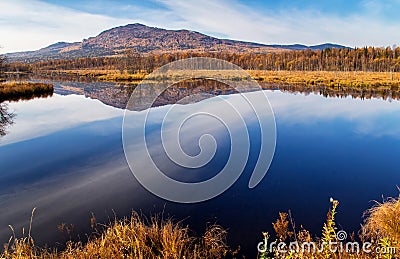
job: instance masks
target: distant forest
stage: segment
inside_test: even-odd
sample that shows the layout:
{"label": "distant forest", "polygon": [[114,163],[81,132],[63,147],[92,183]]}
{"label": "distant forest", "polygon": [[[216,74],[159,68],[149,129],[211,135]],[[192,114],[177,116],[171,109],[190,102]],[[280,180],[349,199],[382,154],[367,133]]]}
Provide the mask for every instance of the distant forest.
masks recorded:
{"label": "distant forest", "polygon": [[281,70],[296,71],[350,71],[383,72],[400,72],[400,47],[392,48],[390,47],[384,48],[365,47],[365,48],[345,49],[305,50],[301,50],[285,51],[277,53],[253,53],[239,54],[224,52],[215,52],[205,53],[185,51],[176,53],[144,54],[128,51],[123,55],[116,57],[81,58],[64,60],[50,60],[33,63],[22,64],[20,63],[8,63],[8,71],[64,70],[94,69],[115,70],[131,73],[150,73],[155,69],[170,62],[181,59],[192,57],[210,57],[222,59],[233,63],[247,70],[268,70],[277,71]]}

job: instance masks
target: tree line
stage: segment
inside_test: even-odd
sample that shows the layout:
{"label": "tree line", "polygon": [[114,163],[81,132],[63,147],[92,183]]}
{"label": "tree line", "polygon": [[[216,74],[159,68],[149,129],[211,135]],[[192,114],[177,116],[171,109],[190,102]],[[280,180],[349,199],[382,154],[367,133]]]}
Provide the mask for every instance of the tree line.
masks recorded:
{"label": "tree line", "polygon": [[383,48],[365,47],[352,49],[346,48],[341,49],[333,48],[329,48],[322,50],[310,50],[312,49],[284,51],[273,53],[234,53],[221,51],[204,53],[198,52],[185,51],[173,53],[141,53],[128,51],[123,55],[115,57],[80,58],[63,60],[64,59],[52,59],[28,64],[14,63],[7,64],[10,71],[17,71],[59,70],[86,69],[119,70],[122,72],[135,73],[150,73],[155,69],[170,62],[191,57],[211,57],[225,60],[235,64],[247,70],[268,70],[277,71],[281,70],[296,71],[355,71],[378,72],[400,72],[400,47],[389,47]]}
{"label": "tree line", "polygon": [[6,59],[4,55],[0,55],[0,82],[5,80],[4,77],[5,79],[6,63]]}

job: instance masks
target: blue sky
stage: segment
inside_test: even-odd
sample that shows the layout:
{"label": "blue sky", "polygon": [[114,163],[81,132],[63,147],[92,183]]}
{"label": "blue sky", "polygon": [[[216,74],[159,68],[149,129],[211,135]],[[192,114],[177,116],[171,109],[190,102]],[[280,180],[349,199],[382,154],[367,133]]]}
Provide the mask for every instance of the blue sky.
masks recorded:
{"label": "blue sky", "polygon": [[317,1],[307,0],[267,0],[263,1],[251,0],[147,0],[142,1],[132,0],[72,0],[68,1],[48,0],[0,0],[0,32],[2,36],[0,40],[0,53],[37,49],[59,41],[73,42],[96,35],[108,28],[138,22],[148,25],[170,29],[187,29],[194,30],[214,36],[270,44],[286,44],[301,43],[310,45],[328,42],[342,44],[353,47],[370,45],[379,46],[400,45],[400,14],[400,0],[359,0],[355,1],[335,0],[321,0]]}

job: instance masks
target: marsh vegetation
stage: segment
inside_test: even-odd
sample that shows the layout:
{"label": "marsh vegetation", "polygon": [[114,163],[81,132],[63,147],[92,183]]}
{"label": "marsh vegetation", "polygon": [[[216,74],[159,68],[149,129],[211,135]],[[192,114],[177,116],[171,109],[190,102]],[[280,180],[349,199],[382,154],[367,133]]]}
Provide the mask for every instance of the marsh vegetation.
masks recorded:
{"label": "marsh vegetation", "polygon": [[298,229],[290,213],[279,213],[278,219],[272,224],[275,234],[273,240],[268,233],[264,232],[264,243],[274,244],[296,244],[296,246],[288,246],[284,247],[270,246],[264,250],[268,250],[259,254],[259,259],[265,259],[276,258],[280,259],[289,258],[297,258],[301,259],[310,258],[320,259],[341,258],[362,258],[366,259],[381,258],[386,259],[397,258],[400,254],[400,198],[388,198],[383,203],[376,202],[375,205],[364,213],[364,221],[358,233],[349,233],[349,235],[340,228],[336,220],[337,209],[340,202],[331,198],[331,207],[328,212],[326,221],[322,227],[321,236],[314,237],[302,225]]}
{"label": "marsh vegetation", "polygon": [[[76,242],[70,241],[65,244],[65,249],[60,251],[41,248],[36,246],[31,234],[32,228],[33,211],[28,235],[18,238],[11,226],[14,235],[5,246],[0,258],[106,258],[193,258],[243,258],[238,249],[234,250],[227,245],[227,231],[218,225],[209,225],[202,237],[196,237],[189,228],[181,222],[175,222],[170,219],[165,220],[153,216],[149,221],[135,213],[129,218],[114,221],[107,225],[98,224],[93,215],[90,220],[93,233],[86,242]],[[400,198],[390,198],[381,203],[377,203],[370,209],[365,212],[365,220],[359,233],[353,233],[341,241],[337,234],[340,230],[336,221],[336,215],[339,201],[331,199],[331,207],[328,212],[326,221],[322,228],[320,237],[314,236],[301,225],[298,229],[290,213],[279,213],[279,218],[272,224],[275,234],[270,236],[267,232],[263,233],[265,244],[294,242],[299,244],[304,243],[308,244],[313,243],[322,250],[316,252],[312,250],[302,250],[289,252],[276,249],[259,254],[258,258],[262,259],[275,258],[313,258],[317,259],[340,258],[363,258],[367,259],[378,258],[397,258],[400,254]],[[337,244],[348,241],[352,243],[352,250],[340,249],[338,244],[336,250],[332,250],[328,244]],[[369,242],[368,252],[363,251],[361,245],[357,251],[353,246],[356,241],[360,243]],[[60,231],[71,231],[64,223],[59,226]]]}
{"label": "marsh vegetation", "polygon": [[[228,255],[234,253],[226,244],[227,232],[221,227],[217,225],[209,225],[204,234],[200,237],[196,237],[189,229],[180,222],[175,222],[170,219],[166,220],[162,220],[156,217],[147,220],[134,212],[131,217],[119,220],[115,220],[107,225],[96,224],[96,220],[93,215],[90,221],[93,233],[87,242],[68,242],[62,251],[43,249],[36,246],[31,235],[31,228],[26,236],[20,238],[12,237],[9,243],[4,246],[4,252],[0,254],[0,258],[69,258],[73,259],[78,258],[137,258],[139,259],[174,258],[178,259],[183,258],[223,258]],[[62,232],[71,230],[63,224],[58,227]]]}
{"label": "marsh vegetation", "polygon": [[15,101],[22,100],[31,99],[35,97],[47,97],[52,95],[54,90],[53,85],[49,84],[42,83],[26,82],[18,82],[15,81],[11,82],[0,83],[0,102],[7,101]]}

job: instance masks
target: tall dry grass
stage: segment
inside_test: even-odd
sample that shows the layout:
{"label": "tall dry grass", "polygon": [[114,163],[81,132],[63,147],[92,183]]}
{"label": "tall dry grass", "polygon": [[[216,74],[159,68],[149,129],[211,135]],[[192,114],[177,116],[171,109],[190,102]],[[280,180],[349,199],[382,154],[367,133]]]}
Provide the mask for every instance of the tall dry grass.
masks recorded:
{"label": "tall dry grass", "polygon": [[54,89],[52,84],[39,83],[29,82],[18,82],[12,81],[14,82],[10,82],[0,83],[0,102],[7,101],[15,101],[23,99],[30,99],[36,97],[43,97],[52,96]]}
{"label": "tall dry grass", "polygon": [[159,258],[172,259],[191,258],[195,259],[206,258],[223,258],[232,251],[226,244],[227,232],[219,226],[215,225],[210,225],[202,237],[195,237],[191,234],[189,229],[180,223],[175,223],[171,220],[161,220],[153,216],[148,223],[137,214],[133,213],[131,217],[120,220],[115,220],[112,224],[105,226],[104,231],[84,244],[81,242],[68,242],[64,251],[51,251],[39,248],[34,245],[34,241],[30,235],[30,230],[27,237],[17,238],[13,237],[8,244],[4,247],[4,251],[0,258],[21,258],[19,259],[32,258],[36,259],[43,258],[60,258],[65,259],[102,258],[106,259],[113,258],[117,259],[121,258],[154,259]]}
{"label": "tall dry grass", "polygon": [[371,209],[367,210],[365,214],[366,216],[365,223],[362,230],[363,230],[362,234],[368,238],[378,240],[386,238],[390,240],[395,243],[400,244],[400,197],[396,198],[389,198],[382,202],[383,203],[377,202]]}
{"label": "tall dry grass", "polygon": [[[145,220],[135,213],[129,218],[117,220],[106,226],[98,225],[92,217],[91,224],[94,229],[100,229],[97,234],[84,243],[80,242],[68,242],[65,249],[61,251],[43,249],[36,246],[31,236],[31,230],[33,211],[27,236],[18,239],[14,233],[0,255],[0,259],[25,259],[30,258],[34,259],[111,258],[166,259],[191,258],[195,259],[206,258],[225,258],[229,256],[234,258],[236,252],[231,250],[226,243],[227,231],[216,225],[210,225],[201,237],[193,236],[187,226],[183,226],[180,222],[176,223],[169,219],[163,220],[156,217]],[[327,220],[323,228],[321,237],[314,237],[303,227],[297,229],[290,213],[280,213],[278,219],[272,224],[276,234],[276,242],[291,242],[295,241],[299,243],[308,242],[314,242],[318,248],[322,248],[321,252],[305,251],[282,253],[276,250],[271,253],[267,252],[259,254],[259,258],[266,259],[285,259],[294,258],[307,259],[311,258],[316,259],[344,258],[371,259],[375,258],[390,259],[400,258],[400,197],[396,198],[390,198],[381,203],[378,203],[366,212],[365,222],[359,234],[359,242],[370,242],[372,246],[369,253],[361,250],[357,253],[339,249],[333,252],[327,250],[326,242],[355,242],[357,238],[353,235],[349,236],[347,240],[340,240],[335,236],[338,232],[335,215],[339,202],[332,199],[332,205],[327,214]],[[377,253],[375,248],[387,248],[386,252]],[[265,239],[269,238],[269,233],[263,233]]]}
{"label": "tall dry grass", "polygon": [[[332,205],[328,212],[326,222],[323,227],[321,237],[311,237],[310,232],[302,228],[298,231],[296,231],[294,222],[289,213],[280,213],[276,222],[272,223],[275,233],[275,243],[284,242],[287,244],[294,242],[301,244],[313,242],[322,251],[311,251],[299,249],[298,251],[289,251],[283,252],[275,247],[273,251],[268,251],[259,254],[259,259],[284,259],[295,258],[306,259],[310,258],[317,259],[343,258],[372,259],[391,259],[400,258],[400,196],[397,198],[388,198],[381,203],[377,202],[373,207],[365,212],[365,221],[361,228],[358,239],[355,237],[354,233],[344,240],[338,240],[337,233],[341,230],[336,227],[335,217],[338,201],[331,199]],[[348,242],[356,242],[357,240],[360,247],[367,242],[371,244],[368,251],[361,249],[357,252],[345,249]],[[331,242],[338,248],[336,251],[332,251],[329,246]],[[270,238],[269,233],[263,233],[265,240]],[[341,243],[343,244],[344,249],[339,249]]]}
{"label": "tall dry grass", "polygon": [[248,71],[254,79],[272,84],[286,84],[310,86],[320,86],[336,88],[372,89],[400,90],[400,72],[359,72],[323,71],[273,71],[255,70],[253,71]]}
{"label": "tall dry grass", "polygon": [[[283,70],[279,71],[259,70],[247,70],[253,79],[269,84],[276,85],[293,85],[313,87],[327,87],[332,89],[341,90],[348,88],[355,89],[390,91],[400,92],[400,72],[372,72],[350,71],[346,72],[340,71],[291,71]],[[143,71],[139,73],[131,74],[126,71],[110,70],[82,69],[84,70],[52,70],[47,72],[54,74],[66,74],[79,76],[96,78],[101,81],[118,82],[127,82],[138,83],[144,79],[148,74]],[[183,74],[188,73],[192,76],[197,77],[215,77],[238,81],[245,80],[249,78],[238,75],[237,71],[224,70],[216,71],[210,70],[204,71],[199,70],[191,71],[175,71],[160,78],[154,78],[155,80],[166,79],[177,79],[181,78]]]}

